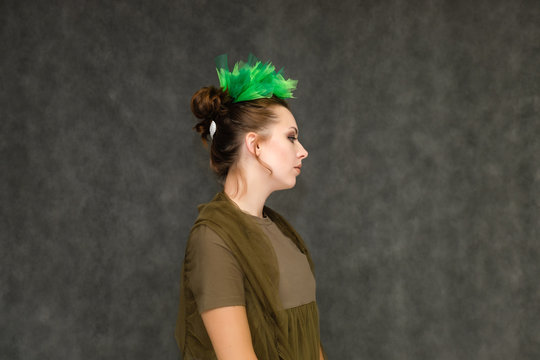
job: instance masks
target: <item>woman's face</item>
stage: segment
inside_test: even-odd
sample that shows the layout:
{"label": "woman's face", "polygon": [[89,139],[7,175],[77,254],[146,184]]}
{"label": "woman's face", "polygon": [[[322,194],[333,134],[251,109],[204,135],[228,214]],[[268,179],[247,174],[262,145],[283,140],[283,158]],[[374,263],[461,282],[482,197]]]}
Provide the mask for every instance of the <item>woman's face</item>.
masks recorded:
{"label": "woman's face", "polygon": [[259,144],[259,160],[273,172],[270,176],[273,190],[289,189],[295,186],[296,178],[301,172],[302,160],[307,157],[308,153],[298,140],[298,128],[295,120],[291,112],[286,108],[282,106],[274,106],[272,109],[276,115],[276,121],[268,127],[269,137]]}

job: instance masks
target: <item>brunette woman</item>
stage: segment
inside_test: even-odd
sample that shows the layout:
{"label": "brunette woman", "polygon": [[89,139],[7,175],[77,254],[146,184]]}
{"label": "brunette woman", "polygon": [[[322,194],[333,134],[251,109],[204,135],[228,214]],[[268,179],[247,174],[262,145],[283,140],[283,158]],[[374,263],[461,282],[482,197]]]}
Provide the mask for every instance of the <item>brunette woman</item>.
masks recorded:
{"label": "brunette woman", "polygon": [[271,63],[261,63],[251,56],[247,63],[238,62],[232,72],[227,69],[226,56],[218,58],[219,87],[204,87],[195,93],[191,102],[192,113],[200,120],[195,127],[205,143],[210,140],[210,163],[224,189],[210,202],[199,207],[199,215],[190,233],[182,271],[179,312],[175,335],[184,359],[255,360],[315,360],[326,359],[320,343],[318,310],[315,297],[315,282],[311,257],[301,237],[284,218],[264,205],[271,192],[293,188],[308,153],[298,139],[299,132],[297,124],[284,99],[292,97],[292,92],[296,87],[296,81],[284,79]]}

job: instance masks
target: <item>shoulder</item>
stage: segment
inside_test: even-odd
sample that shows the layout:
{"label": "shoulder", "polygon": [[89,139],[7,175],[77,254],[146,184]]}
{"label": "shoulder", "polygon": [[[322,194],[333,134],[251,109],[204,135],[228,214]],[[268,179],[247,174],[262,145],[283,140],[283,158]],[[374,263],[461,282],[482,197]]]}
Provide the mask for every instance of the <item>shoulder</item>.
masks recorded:
{"label": "shoulder", "polygon": [[188,240],[186,248],[184,262],[186,270],[189,272],[195,271],[195,269],[212,269],[219,272],[226,268],[234,267],[239,269],[239,264],[230,248],[222,238],[208,226],[200,225],[193,229]]}
{"label": "shoulder", "polygon": [[192,232],[200,226],[205,226],[211,229],[229,245],[238,244],[244,242],[255,234],[259,234],[260,230],[255,222],[248,215],[244,213],[226,197],[223,193],[219,193],[211,202],[199,206],[199,214],[192,229]]}
{"label": "shoulder", "polygon": [[188,241],[187,248],[188,252],[200,251],[204,251],[209,249],[217,247],[225,249],[230,251],[228,247],[222,237],[215,232],[210,226],[204,224],[200,224],[192,228]]}

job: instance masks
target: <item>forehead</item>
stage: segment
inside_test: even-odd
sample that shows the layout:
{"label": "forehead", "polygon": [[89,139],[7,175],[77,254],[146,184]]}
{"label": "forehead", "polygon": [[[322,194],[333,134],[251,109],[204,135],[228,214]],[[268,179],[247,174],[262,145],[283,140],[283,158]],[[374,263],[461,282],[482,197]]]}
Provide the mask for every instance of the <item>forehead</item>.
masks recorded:
{"label": "forehead", "polygon": [[287,128],[287,129],[291,127],[297,128],[296,120],[295,119],[291,112],[286,108],[282,106],[277,106],[272,109],[276,116],[275,118],[276,122],[275,121],[275,126],[279,128]]}

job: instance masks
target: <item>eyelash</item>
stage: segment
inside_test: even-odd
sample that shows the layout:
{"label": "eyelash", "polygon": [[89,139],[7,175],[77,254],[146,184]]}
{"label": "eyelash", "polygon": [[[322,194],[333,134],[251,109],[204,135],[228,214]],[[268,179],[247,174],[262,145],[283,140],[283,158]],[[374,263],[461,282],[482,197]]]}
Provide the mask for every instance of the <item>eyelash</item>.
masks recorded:
{"label": "eyelash", "polygon": [[292,142],[293,142],[298,139],[297,138],[296,136],[288,136],[288,139]]}

